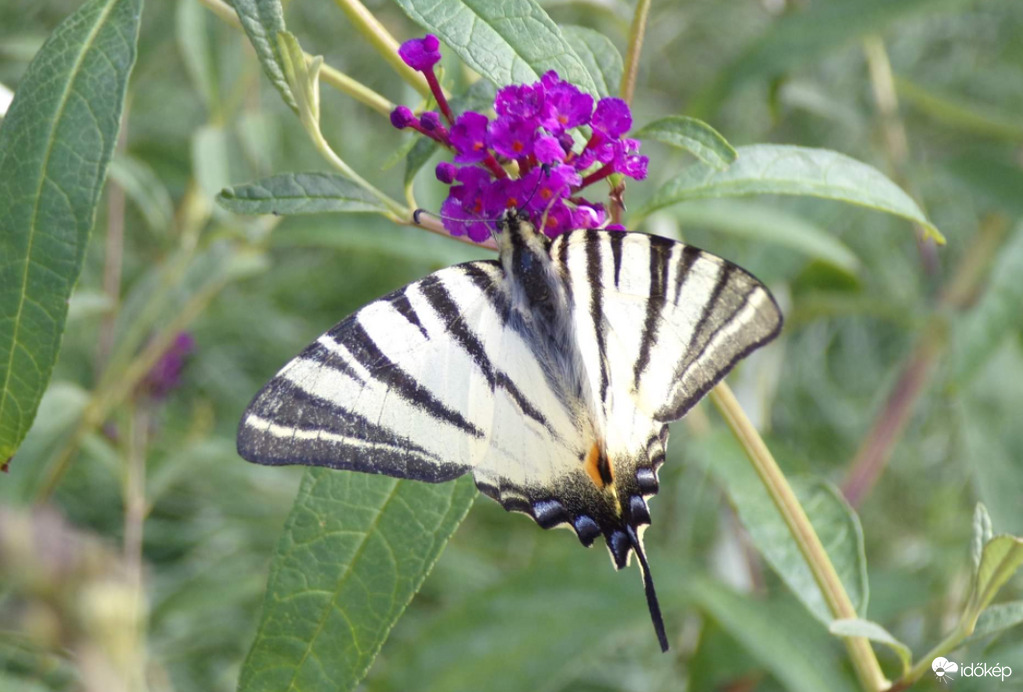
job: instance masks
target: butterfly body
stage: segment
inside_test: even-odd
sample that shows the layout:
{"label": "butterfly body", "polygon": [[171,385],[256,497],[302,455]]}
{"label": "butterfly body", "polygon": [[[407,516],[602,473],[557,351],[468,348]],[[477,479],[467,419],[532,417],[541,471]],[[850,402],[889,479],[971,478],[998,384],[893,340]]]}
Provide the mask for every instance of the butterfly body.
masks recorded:
{"label": "butterfly body", "polygon": [[567,523],[587,547],[602,536],[618,569],[625,566],[633,552],[639,557],[651,614],[663,649],[667,642],[641,539],[650,516],[646,501],[658,490],[657,469],[664,462],[669,422],[681,417],[745,354],[777,335],[782,317],[768,291],[743,269],[687,245],[645,234],[590,230],[573,231],[551,241],[513,211],[499,221],[499,261],[474,261],[438,271],[368,305],[332,328],[282,369],[252,401],[239,427],[238,448],[242,457],[263,464],[310,464],[441,483],[471,471],[479,489],[509,510],[527,513],[544,529]]}

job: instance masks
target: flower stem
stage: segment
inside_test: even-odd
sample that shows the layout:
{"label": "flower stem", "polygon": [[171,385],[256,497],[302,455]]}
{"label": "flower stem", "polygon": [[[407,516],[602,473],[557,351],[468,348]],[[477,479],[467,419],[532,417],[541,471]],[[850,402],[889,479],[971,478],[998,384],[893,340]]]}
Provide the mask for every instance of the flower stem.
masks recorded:
{"label": "flower stem", "polygon": [[[856,618],[858,615],[825,549],[777,463],[728,386],[723,381],[710,392],[712,401],[742,446],[794,539],[830,610],[836,619]],[[879,692],[890,684],[884,675],[868,640],[861,637],[849,637],[844,640],[852,662],[863,689],[869,692]]]}
{"label": "flower stem", "polygon": [[898,380],[862,441],[849,467],[848,475],[842,485],[842,493],[853,507],[857,507],[870,493],[882,474],[921,393],[928,384],[935,365],[944,354],[946,345],[947,320],[943,309],[961,310],[970,303],[983,280],[988,266],[1003,242],[1008,226],[1002,217],[991,217],[981,224],[976,240],[972,243],[955,273],[940,294],[937,311],[928,318],[913,350],[903,366]]}
{"label": "flower stem", "polygon": [[631,105],[638,71],[638,65],[643,43],[651,2],[650,0],[639,0],[634,15],[629,34],[629,40],[620,89],[620,97]]}
{"label": "flower stem", "polygon": [[399,75],[423,96],[428,98],[431,94],[429,85],[422,74],[414,70],[402,61],[398,53],[399,43],[363,4],[357,0],[335,0],[335,4],[341,8],[358,31],[368,40]]}
{"label": "flower stem", "polygon": [[[355,80],[337,69],[324,64],[321,68],[321,79],[339,91],[346,94],[383,115],[388,115],[395,105],[390,101],[365,85]],[[197,0],[209,9],[221,20],[237,29],[241,29],[241,25],[233,8],[222,0]],[[307,54],[305,56],[307,63],[313,57]]]}

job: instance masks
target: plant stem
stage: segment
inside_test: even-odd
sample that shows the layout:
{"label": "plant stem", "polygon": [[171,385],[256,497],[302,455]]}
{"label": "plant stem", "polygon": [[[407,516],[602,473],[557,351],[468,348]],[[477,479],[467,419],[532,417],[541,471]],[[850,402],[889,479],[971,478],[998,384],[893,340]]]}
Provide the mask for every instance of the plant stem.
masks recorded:
{"label": "plant stem", "polygon": [[882,474],[921,393],[929,381],[934,366],[944,353],[945,345],[946,319],[941,309],[962,309],[969,303],[986,273],[987,267],[1003,241],[1008,226],[1003,218],[991,217],[981,224],[976,241],[970,244],[968,251],[938,300],[938,310],[929,317],[913,350],[903,366],[897,382],[861,443],[849,467],[849,471],[842,485],[842,493],[853,507],[858,507],[869,494]]}
{"label": "plant stem", "polygon": [[[919,196],[910,189],[910,182],[905,170],[909,154],[908,138],[904,124],[899,113],[898,101],[892,69],[883,41],[877,34],[864,38],[863,49],[867,62],[874,99],[881,118],[885,144],[885,151],[893,179],[902,187],[911,193],[921,207]],[[935,242],[921,225],[914,223],[913,228],[922,265],[929,276],[937,276],[939,267]]]}
{"label": "plant stem", "polygon": [[[803,509],[766,445],[746,415],[728,386],[723,381],[711,391],[711,399],[742,446],[788,528],[813,576],[831,612],[836,619],[856,618],[858,615],[829,557]],[[869,692],[879,692],[890,684],[884,675],[868,640],[861,637],[851,637],[844,640],[852,662],[863,689]]]}
{"label": "plant stem", "polygon": [[[97,380],[105,367],[113,346],[116,321],[120,305],[120,300],[126,200],[124,189],[114,180],[110,180],[107,195],[107,231],[104,249],[103,292],[110,303],[101,320],[96,352],[94,356],[94,373]],[[129,118],[128,108],[126,106],[115,151],[120,152],[125,151]]]}
{"label": "plant stem", "polygon": [[900,376],[869,432],[864,438],[851,463],[848,475],[842,485],[841,491],[851,506],[858,507],[873,488],[886,466],[895,445],[906,425],[918,399],[928,381],[933,367],[943,350],[943,338],[937,325],[930,324],[908,358]]}
{"label": "plant stem", "polygon": [[620,89],[620,97],[631,105],[638,71],[638,65],[644,39],[651,1],[647,0],[639,0],[634,14],[633,21],[630,27],[629,40]]}
{"label": "plant stem", "polygon": [[[65,441],[57,453],[36,498],[37,503],[44,503],[49,499],[71,462],[83,439],[105,422],[115,408],[123,403],[166,351],[176,336],[201,313],[210,302],[230,281],[229,276],[222,276],[195,294],[175,317],[165,324],[163,328],[133,360],[115,376],[105,377],[90,398],[75,429]],[[111,374],[108,368],[106,375]]]}
{"label": "plant stem", "polygon": [[[393,103],[381,95],[337,69],[325,64],[321,67],[321,79],[339,91],[346,94],[383,115],[388,115],[394,107]],[[241,25],[233,8],[222,0],[197,0],[209,9],[221,20],[237,29],[241,29]],[[311,61],[313,56],[305,53],[305,58],[307,62]]]}
{"label": "plant stem", "polygon": [[133,648],[134,655],[124,669],[126,689],[145,691],[146,623],[147,619],[142,556],[144,523],[146,511],[145,485],[146,471],[146,456],[149,422],[148,408],[145,402],[133,402],[128,413],[129,429],[126,436],[127,442],[123,491],[124,519],[123,553],[132,600]]}
{"label": "plant stem", "polygon": [[369,41],[398,74],[425,98],[429,98],[431,94],[430,88],[424,76],[407,65],[398,54],[399,44],[387,30],[365,6],[357,0],[334,0],[336,4],[343,10],[357,30]]}

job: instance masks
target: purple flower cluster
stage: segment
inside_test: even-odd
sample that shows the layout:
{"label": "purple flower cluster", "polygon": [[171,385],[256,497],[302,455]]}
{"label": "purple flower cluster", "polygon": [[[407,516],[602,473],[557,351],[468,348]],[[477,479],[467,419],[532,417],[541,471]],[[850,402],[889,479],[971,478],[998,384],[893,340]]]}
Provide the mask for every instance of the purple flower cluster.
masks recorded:
{"label": "purple flower cluster", "polygon": [[174,340],[146,376],[143,382],[143,386],[153,399],[164,399],[169,393],[180,385],[182,372],[184,367],[186,358],[195,349],[195,340],[189,332],[181,332],[176,335]]}
{"label": "purple flower cluster", "polygon": [[622,99],[606,97],[597,101],[551,71],[534,84],[505,86],[498,91],[494,102],[495,119],[471,110],[454,116],[432,68],[440,58],[438,38],[431,35],[405,42],[398,51],[404,62],[425,75],[441,113],[427,111],[418,116],[403,105],[391,112],[391,123],[399,129],[411,128],[454,151],[453,163],[443,161],[437,165],[436,177],[452,187],[440,210],[444,226],[453,235],[467,235],[477,243],[489,239],[492,223],[505,209],[516,208],[524,212],[551,238],[572,229],[602,227],[608,219],[603,205],[581,197],[581,190],[615,173],[642,180],[647,174],[647,157],[639,155],[639,141],[623,137],[633,124],[629,107]]}

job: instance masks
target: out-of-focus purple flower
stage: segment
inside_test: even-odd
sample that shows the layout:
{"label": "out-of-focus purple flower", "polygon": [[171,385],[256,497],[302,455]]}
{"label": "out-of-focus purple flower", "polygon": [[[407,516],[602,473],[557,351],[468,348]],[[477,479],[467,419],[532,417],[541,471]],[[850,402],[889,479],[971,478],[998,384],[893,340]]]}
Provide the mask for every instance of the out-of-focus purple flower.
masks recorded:
{"label": "out-of-focus purple flower", "polygon": [[402,60],[410,67],[418,71],[425,71],[429,69],[441,59],[441,54],[439,50],[439,39],[434,35],[428,34],[420,39],[412,39],[403,43],[399,48],[398,53]]}
{"label": "out-of-focus purple flower", "polygon": [[487,130],[488,120],[486,116],[473,111],[467,111],[458,117],[451,129],[450,142],[455,152],[454,161],[460,163],[475,163],[483,160],[487,154]]}
{"label": "out-of-focus purple flower", "polygon": [[[402,45],[402,60],[423,72],[450,130],[445,127],[437,113],[426,112],[417,117],[410,111],[396,109],[391,118],[396,127],[411,127],[441,143],[454,153],[454,163],[441,162],[434,170],[439,181],[452,186],[440,212],[445,228],[454,235],[467,235],[478,242],[488,238],[498,216],[509,207],[521,210],[551,238],[572,228],[600,228],[608,221],[604,206],[585,199],[583,189],[614,174],[642,180],[647,174],[648,158],[639,154],[639,141],[622,138],[633,122],[627,102],[616,98],[603,98],[597,101],[550,70],[535,83],[505,86],[497,91],[494,102],[496,120],[469,110],[455,118],[432,69],[439,56],[439,42],[431,36]],[[588,138],[578,146],[584,135],[578,128],[589,124]]]}
{"label": "out-of-focus purple flower", "polygon": [[153,399],[163,399],[174,389],[179,386],[182,372],[186,358],[195,348],[195,340],[189,332],[179,332],[163,354],[146,376],[143,382],[143,387]]}

